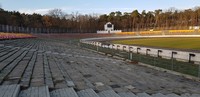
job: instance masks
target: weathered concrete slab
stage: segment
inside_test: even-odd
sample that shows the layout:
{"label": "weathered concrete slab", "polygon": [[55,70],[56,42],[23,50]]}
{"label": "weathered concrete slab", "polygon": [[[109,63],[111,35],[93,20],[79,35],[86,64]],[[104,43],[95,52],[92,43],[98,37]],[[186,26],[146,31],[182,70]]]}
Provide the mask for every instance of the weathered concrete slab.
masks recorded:
{"label": "weathered concrete slab", "polygon": [[107,90],[103,91],[97,94],[101,97],[121,97],[119,95],[112,90]]}
{"label": "weathered concrete slab", "polygon": [[173,93],[171,94],[165,95],[168,97],[181,97],[178,95]]}
{"label": "weathered concrete slab", "polygon": [[23,87],[28,87],[30,83],[31,78],[35,63],[37,56],[37,52],[34,52],[32,57],[29,63],[28,62],[28,66],[26,68],[26,70],[25,70],[20,83]]}
{"label": "weathered concrete slab", "polygon": [[0,97],[18,97],[19,92],[20,90],[20,86],[18,85],[2,85],[4,86],[0,86]]}
{"label": "weathered concrete slab", "polygon": [[122,97],[138,97],[136,95],[131,92],[121,92],[123,93],[118,93],[118,95],[120,95]]}
{"label": "weathered concrete slab", "polygon": [[75,92],[73,88],[63,88],[65,89],[60,89],[53,91],[50,93],[51,97],[78,97],[77,93]]}
{"label": "weathered concrete slab", "polygon": [[26,90],[21,91],[19,95],[19,97],[50,97],[50,95],[49,91],[48,86],[44,86],[40,87],[31,87]]}
{"label": "weathered concrete slab", "polygon": [[149,94],[145,93],[138,93],[137,96],[140,97],[151,97]]}
{"label": "weathered concrete slab", "polygon": [[167,96],[160,93],[156,93],[158,94],[153,94],[152,97],[167,97]]}
{"label": "weathered concrete slab", "polygon": [[86,90],[82,90],[76,93],[80,96],[78,97],[99,97],[93,89],[84,89]]}
{"label": "weathered concrete slab", "polygon": [[[14,84],[19,83],[23,88],[27,88],[31,86],[37,86],[48,85],[52,89],[58,89],[63,88],[74,87],[76,91],[78,91],[86,89],[91,88],[97,92],[100,92],[111,89],[118,93],[125,92],[131,92],[136,93],[145,92],[150,94],[154,94],[159,93],[167,94],[175,92],[175,93],[179,94],[183,93],[198,94],[200,90],[200,83],[178,76],[155,70],[145,67],[130,63],[93,52],[61,41],[48,40],[44,39],[26,39],[24,40],[14,40],[5,41],[6,46],[0,49],[0,60],[3,60],[0,62],[2,70],[0,72],[2,84],[1,82],[0,85],[10,84]],[[21,55],[25,51],[28,53],[25,55]]]}

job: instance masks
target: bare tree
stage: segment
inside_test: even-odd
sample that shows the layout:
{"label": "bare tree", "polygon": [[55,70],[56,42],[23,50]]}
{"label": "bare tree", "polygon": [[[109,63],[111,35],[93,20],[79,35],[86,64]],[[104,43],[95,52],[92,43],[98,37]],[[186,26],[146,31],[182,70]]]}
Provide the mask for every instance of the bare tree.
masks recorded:
{"label": "bare tree", "polygon": [[61,19],[65,17],[65,16],[64,12],[60,9],[52,9],[51,11],[50,9],[47,15],[51,16],[55,18],[60,18]]}

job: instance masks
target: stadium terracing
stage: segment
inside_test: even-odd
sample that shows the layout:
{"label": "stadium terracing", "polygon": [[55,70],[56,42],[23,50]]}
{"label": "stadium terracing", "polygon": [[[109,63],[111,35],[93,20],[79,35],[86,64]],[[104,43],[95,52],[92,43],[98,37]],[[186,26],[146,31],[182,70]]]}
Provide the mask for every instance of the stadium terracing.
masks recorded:
{"label": "stadium terracing", "polygon": [[[199,82],[176,75],[169,73],[165,71],[154,70],[154,69],[142,66],[137,63],[122,60],[117,57],[113,57],[87,49],[78,42],[77,41],[79,37],[83,38],[82,35],[85,37],[98,37],[98,35],[92,34],[64,34],[44,35],[41,37],[32,39],[33,35],[29,34],[17,33],[1,33],[0,36],[2,40],[0,42],[0,97],[199,97],[199,93],[200,89]],[[141,32],[140,35],[163,35],[163,32],[159,31],[154,31]],[[191,31],[183,31],[183,30],[179,32],[177,31],[169,31],[165,33],[179,33],[183,34],[187,33],[192,34],[197,32]],[[130,34],[138,35],[131,32],[126,32],[119,34],[119,36],[124,34],[126,35]],[[110,36],[108,35],[102,35],[105,36]]]}
{"label": "stadium terracing", "polygon": [[18,33],[8,33],[0,32],[0,40],[3,39],[16,39],[29,38],[34,38],[36,37],[30,34]]}

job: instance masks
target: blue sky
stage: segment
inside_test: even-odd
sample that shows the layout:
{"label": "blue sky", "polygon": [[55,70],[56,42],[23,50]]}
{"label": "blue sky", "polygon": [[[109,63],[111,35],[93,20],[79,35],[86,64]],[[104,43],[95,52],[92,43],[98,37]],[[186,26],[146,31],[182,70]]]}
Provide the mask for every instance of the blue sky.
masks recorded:
{"label": "blue sky", "polygon": [[2,7],[3,8],[10,11],[14,11],[13,10],[22,12],[26,13],[30,13],[30,14],[35,12],[37,13],[44,14],[48,12],[48,10],[55,9],[53,8],[57,8],[61,9],[67,13],[76,12],[78,12],[84,14],[93,14],[91,13],[105,14],[109,13],[113,11],[130,12],[131,12],[136,9],[140,11],[144,10],[151,11],[157,9],[163,9],[165,10],[171,7],[174,7],[178,9],[182,9],[193,8],[197,6],[200,6],[200,0],[0,0],[0,3]]}

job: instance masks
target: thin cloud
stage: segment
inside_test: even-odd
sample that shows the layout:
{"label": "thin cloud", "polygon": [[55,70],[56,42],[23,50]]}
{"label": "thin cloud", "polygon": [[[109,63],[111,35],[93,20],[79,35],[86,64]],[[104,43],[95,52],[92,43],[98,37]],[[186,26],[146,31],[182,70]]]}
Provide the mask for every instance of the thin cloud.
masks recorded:
{"label": "thin cloud", "polygon": [[[64,12],[68,13],[77,12],[84,14],[96,13],[103,14],[107,14],[114,11],[114,12],[117,11],[126,12],[130,12],[134,10],[134,8],[81,8],[65,7],[62,7],[57,9],[60,9]],[[20,9],[19,12],[29,14],[37,13],[43,15],[47,14],[49,10],[56,9],[54,8],[48,8],[44,9]]]}
{"label": "thin cloud", "polygon": [[109,14],[111,12],[121,11],[122,12],[131,12],[137,8],[91,8],[87,9],[81,8],[76,8],[78,9],[73,9],[72,12],[76,12],[77,11],[84,14],[94,13],[103,14]]}
{"label": "thin cloud", "polygon": [[49,8],[45,9],[21,9],[18,11],[22,13],[31,14],[35,13],[42,14],[43,15],[48,13],[49,10],[52,10],[52,8]]}
{"label": "thin cloud", "polygon": [[56,9],[60,9],[65,12],[68,12],[66,11],[73,9],[70,7],[62,7],[60,8],[51,8],[37,9],[28,9],[24,8],[19,10],[19,12],[29,14],[37,13],[43,15],[47,14],[50,10]]}

